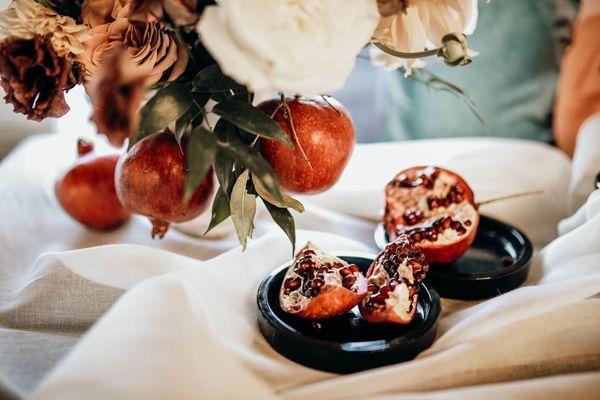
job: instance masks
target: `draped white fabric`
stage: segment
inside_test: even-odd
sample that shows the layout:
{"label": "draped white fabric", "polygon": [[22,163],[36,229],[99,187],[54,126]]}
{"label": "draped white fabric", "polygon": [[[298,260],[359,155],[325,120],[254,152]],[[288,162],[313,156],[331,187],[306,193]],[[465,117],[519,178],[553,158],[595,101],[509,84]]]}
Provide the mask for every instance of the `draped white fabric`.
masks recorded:
{"label": "draped white fabric", "polygon": [[[439,140],[358,146],[344,176],[332,190],[317,196],[303,198],[308,212],[297,216],[299,246],[309,239],[328,250],[375,251],[372,236],[376,218],[383,204],[383,186],[400,168],[431,163],[449,167],[462,174],[471,184],[479,200],[525,190],[543,189],[545,194],[488,205],[480,211],[521,227],[538,247],[526,286],[483,302],[444,300],[437,341],[415,360],[365,372],[343,376],[312,370],[289,361],[270,348],[256,327],[256,288],[268,273],[291,257],[291,248],[283,234],[260,212],[255,236],[244,253],[237,247],[231,231],[223,227],[219,240],[195,239],[173,229],[162,242],[149,240],[149,223],[137,217],[115,233],[90,233],[63,215],[52,195],[52,182],[59,168],[69,163],[70,146],[59,135],[29,140],[0,165],[0,235],[0,288],[8,293],[39,279],[44,291],[44,268],[57,263],[86,282],[68,288],[52,287],[52,295],[66,301],[87,284],[126,291],[111,307],[115,293],[99,298],[109,309],[54,368],[49,368],[40,386],[36,380],[16,392],[39,399],[136,399],[257,398],[319,399],[360,397],[403,398],[446,398],[561,397],[584,398],[600,391],[600,203],[600,193],[593,193],[578,215],[561,225],[562,236],[556,239],[558,222],[567,216],[572,193],[592,192],[592,181],[569,190],[570,175],[582,176],[584,169],[595,165],[592,158],[572,173],[570,160],[552,147],[537,143],[500,139],[471,139]],[[69,315],[73,320],[90,318],[90,304],[84,304]],[[206,223],[205,218],[184,228],[193,232]]]}

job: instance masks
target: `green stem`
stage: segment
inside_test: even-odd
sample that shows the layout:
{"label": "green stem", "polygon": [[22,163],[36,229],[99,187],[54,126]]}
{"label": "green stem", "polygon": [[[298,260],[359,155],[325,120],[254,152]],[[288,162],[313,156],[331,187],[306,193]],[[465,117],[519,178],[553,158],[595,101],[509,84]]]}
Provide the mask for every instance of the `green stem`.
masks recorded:
{"label": "green stem", "polygon": [[399,58],[410,59],[416,59],[430,56],[435,55],[439,52],[440,49],[435,49],[418,52],[402,52],[394,50],[379,42],[373,42],[374,45],[384,52],[388,54]]}

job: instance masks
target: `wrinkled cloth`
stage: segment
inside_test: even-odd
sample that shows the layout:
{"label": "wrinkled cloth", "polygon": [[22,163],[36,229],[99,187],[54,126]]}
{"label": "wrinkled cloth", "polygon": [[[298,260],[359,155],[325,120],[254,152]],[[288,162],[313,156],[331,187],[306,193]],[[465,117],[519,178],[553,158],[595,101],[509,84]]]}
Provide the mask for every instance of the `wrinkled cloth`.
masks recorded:
{"label": "wrinkled cloth", "polygon": [[[340,182],[325,194],[303,198],[308,212],[297,216],[299,246],[309,239],[329,251],[374,252],[373,232],[383,201],[383,186],[400,168],[430,162],[455,169],[471,183],[479,200],[519,191],[541,189],[545,194],[491,205],[481,211],[520,226],[538,246],[528,281],[523,287],[486,301],[472,302],[444,299],[436,343],[413,361],[344,376],[309,369],[284,358],[268,345],[257,328],[256,290],[263,277],[291,258],[291,246],[283,234],[259,211],[255,234],[246,251],[242,253],[230,228],[222,227],[218,239],[197,239],[172,229],[162,241],[151,241],[149,222],[136,216],[127,225],[110,233],[89,232],[63,214],[52,194],[52,184],[59,170],[72,162],[72,139],[56,135],[29,139],[0,164],[0,313],[0,397],[48,399],[280,398],[293,399],[372,397],[389,398],[520,398],[585,397],[600,391],[600,210],[592,196],[585,206],[585,217],[557,240],[557,223],[567,215],[570,161],[555,149],[540,143],[500,139],[459,139],[358,146]],[[207,217],[197,220],[199,232]]]}

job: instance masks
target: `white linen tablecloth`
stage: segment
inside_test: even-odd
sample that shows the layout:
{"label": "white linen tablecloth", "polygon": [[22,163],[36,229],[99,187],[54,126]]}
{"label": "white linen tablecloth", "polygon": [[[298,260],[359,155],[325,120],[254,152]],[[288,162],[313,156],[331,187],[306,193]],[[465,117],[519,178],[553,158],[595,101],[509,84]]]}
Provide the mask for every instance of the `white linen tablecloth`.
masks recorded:
{"label": "white linen tablecloth", "polygon": [[172,229],[163,241],[151,241],[147,220],[137,217],[112,234],[87,231],[62,213],[51,191],[56,173],[72,161],[73,140],[57,135],[27,140],[0,165],[0,396],[45,399],[110,399],[282,398],[291,399],[372,398],[536,398],[588,398],[600,391],[600,194],[595,192],[558,240],[557,223],[569,214],[570,161],[554,148],[538,143],[500,139],[455,139],[358,146],[346,172],[335,188],[321,195],[303,198],[308,212],[297,216],[299,246],[309,239],[329,250],[374,251],[373,230],[383,202],[383,186],[398,170],[411,165],[432,163],[453,168],[471,183],[479,200],[523,190],[543,189],[545,194],[491,205],[480,210],[521,227],[539,247],[552,242],[537,253],[526,286],[484,302],[444,300],[437,341],[414,361],[344,376],[312,370],[289,361],[269,347],[256,326],[256,290],[263,277],[292,256],[288,240],[260,212],[255,237],[243,254],[230,231],[223,228],[220,240],[195,239]]}

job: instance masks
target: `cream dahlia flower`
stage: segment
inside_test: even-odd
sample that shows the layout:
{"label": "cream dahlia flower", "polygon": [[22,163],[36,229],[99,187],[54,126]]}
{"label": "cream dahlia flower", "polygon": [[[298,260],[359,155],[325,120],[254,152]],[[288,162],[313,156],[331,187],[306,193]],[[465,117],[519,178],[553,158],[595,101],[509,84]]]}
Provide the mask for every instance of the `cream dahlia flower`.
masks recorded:
{"label": "cream dahlia flower", "polygon": [[72,18],[61,15],[33,0],[14,0],[9,7],[0,13],[0,36],[4,38],[10,36],[25,39],[33,39],[35,35],[48,38],[54,49],[59,56],[77,55],[85,51],[84,41],[90,37],[88,28],[84,25],[79,25]]}
{"label": "cream dahlia flower", "polygon": [[[456,33],[471,34],[475,29],[477,18],[477,0],[405,0],[398,2],[392,2],[398,4],[397,13],[386,16],[382,16],[373,36],[373,42],[379,42],[396,51],[413,53],[422,51],[428,48],[438,48],[443,45],[442,40],[448,33]],[[419,59],[402,59],[384,53],[376,48],[371,48],[371,58],[375,64],[389,70],[404,66],[407,76],[411,73],[411,68],[423,66],[424,62]],[[476,55],[476,53],[469,50],[469,55]]]}

